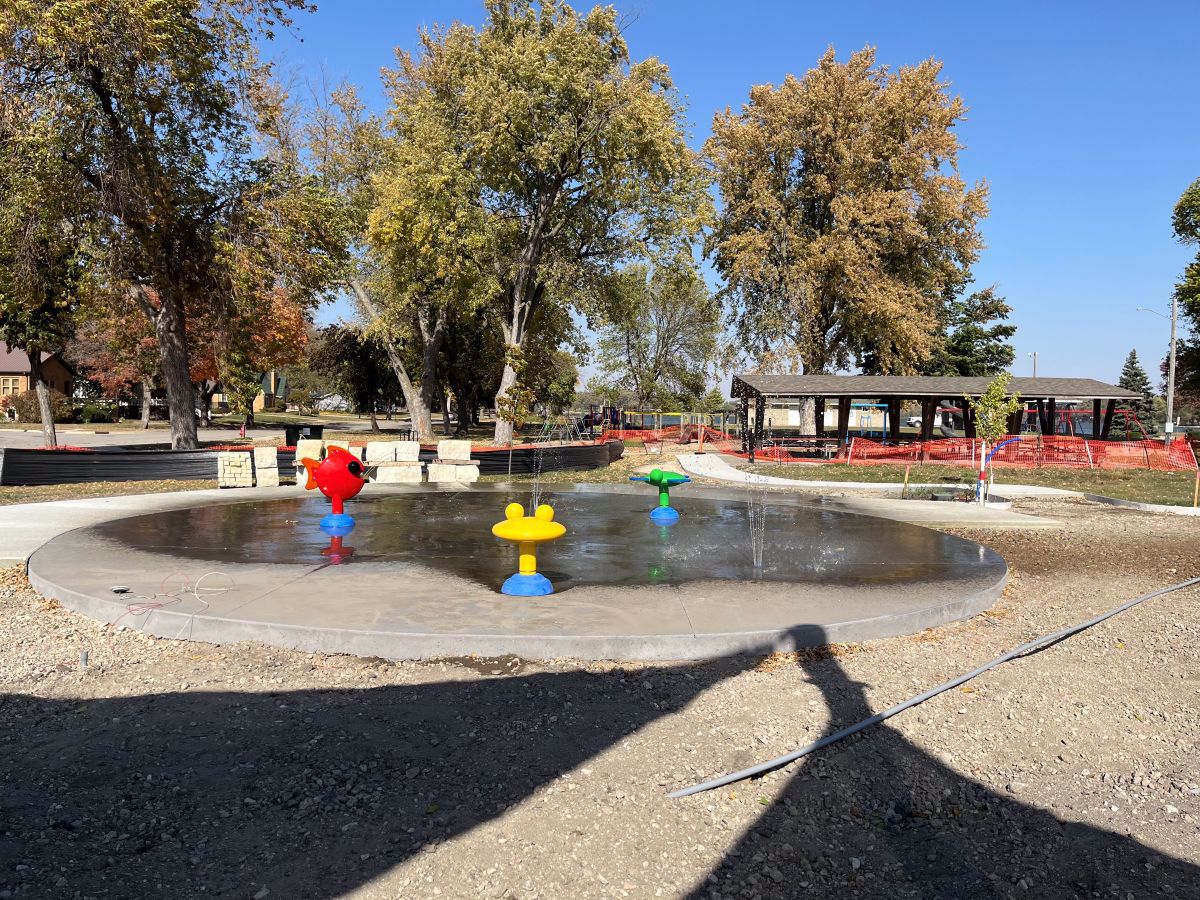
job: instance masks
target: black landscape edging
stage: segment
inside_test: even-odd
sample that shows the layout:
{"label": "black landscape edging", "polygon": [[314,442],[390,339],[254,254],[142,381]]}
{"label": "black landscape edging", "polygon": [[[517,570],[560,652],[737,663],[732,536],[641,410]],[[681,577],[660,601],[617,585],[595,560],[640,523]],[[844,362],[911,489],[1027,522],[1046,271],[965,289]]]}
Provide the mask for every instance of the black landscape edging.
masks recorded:
{"label": "black landscape edging", "polygon": [[[95,451],[0,449],[0,485],[26,486],[107,481],[185,480],[216,480],[218,450],[128,450],[107,448]],[[543,448],[516,447],[512,449],[511,470],[512,474],[529,474],[535,471],[599,468],[608,465],[623,454],[623,442],[614,440],[605,443]],[[471,457],[479,462],[481,474],[496,475],[509,473],[509,451],[503,450],[475,450]],[[278,455],[280,468],[285,474],[295,469],[295,450],[281,450]],[[435,451],[421,451],[421,459],[426,462],[436,457]]]}

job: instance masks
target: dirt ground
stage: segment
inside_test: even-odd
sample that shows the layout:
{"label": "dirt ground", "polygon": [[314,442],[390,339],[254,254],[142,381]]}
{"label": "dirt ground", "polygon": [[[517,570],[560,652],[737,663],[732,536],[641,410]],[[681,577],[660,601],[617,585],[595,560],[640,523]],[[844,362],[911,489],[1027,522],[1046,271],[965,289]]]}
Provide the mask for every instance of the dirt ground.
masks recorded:
{"label": "dirt ground", "polygon": [[1002,552],[1013,570],[1006,597],[984,616],[913,636],[798,655],[655,666],[469,659],[420,664],[280,651],[257,645],[212,646],[157,639],[93,622],[35,596],[17,569],[0,574],[0,897],[472,898],[717,897],[1197,897],[1200,872],[1200,590],[1165,595],[1045,651],[1016,661],[765,778],[681,800],[667,799],[666,791],[783,753],[958,674],[1036,635],[1086,618],[1143,592],[1200,574],[1200,520],[1159,517],[1080,502],[1028,501],[1019,506],[1064,521],[1064,530],[966,533]]}

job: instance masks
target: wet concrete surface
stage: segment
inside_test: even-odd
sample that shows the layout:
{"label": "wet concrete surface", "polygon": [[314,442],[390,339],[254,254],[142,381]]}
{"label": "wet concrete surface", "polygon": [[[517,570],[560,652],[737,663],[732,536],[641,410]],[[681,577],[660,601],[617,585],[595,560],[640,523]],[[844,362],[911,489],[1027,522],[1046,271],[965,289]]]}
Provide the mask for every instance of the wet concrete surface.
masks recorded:
{"label": "wet concrete surface", "polygon": [[[682,659],[769,651],[902,634],[974,614],[995,602],[1007,579],[1007,567],[998,555],[979,544],[916,526],[835,511],[820,502],[767,496],[764,569],[754,572],[745,497],[737,491],[694,486],[672,498],[683,519],[669,530],[653,525],[647,516],[656,496],[639,486],[557,485],[543,496],[569,531],[539,553],[539,569],[555,583],[555,595],[517,599],[499,594],[497,588],[516,568],[516,548],[489,534],[508,501],[530,502],[528,486],[484,485],[464,490],[414,489],[358,499],[346,504],[358,527],[336,540],[317,528],[329,505],[314,497],[198,505],[112,521],[60,535],[32,555],[29,577],[43,593],[89,615],[165,636],[219,642],[250,639],[299,649],[398,658],[515,654],[524,658]],[[113,594],[113,586],[128,586],[130,595]]]}

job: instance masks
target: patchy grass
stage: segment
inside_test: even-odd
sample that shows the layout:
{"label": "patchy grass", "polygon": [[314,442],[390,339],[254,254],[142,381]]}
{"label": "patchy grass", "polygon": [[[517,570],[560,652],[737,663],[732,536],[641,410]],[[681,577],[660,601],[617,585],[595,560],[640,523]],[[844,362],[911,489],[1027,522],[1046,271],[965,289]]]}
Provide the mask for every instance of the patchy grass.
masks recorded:
{"label": "patchy grass", "polygon": [[[1025,469],[996,468],[995,473],[995,490],[1002,495],[1004,483],[1047,486],[1149,503],[1192,506],[1196,471],[1163,472],[1138,469],[1116,470],[1063,469],[1059,468]],[[762,474],[799,480],[844,481],[872,483],[903,482],[905,467],[900,465],[857,466],[792,464],[788,465],[754,465],[753,472]],[[912,465],[909,482],[973,485],[974,470],[960,466]]]}
{"label": "patchy grass", "polygon": [[0,505],[123,495],[187,491],[215,488],[217,484],[215,480],[166,480],[162,481],[102,482],[31,486],[0,486]]}

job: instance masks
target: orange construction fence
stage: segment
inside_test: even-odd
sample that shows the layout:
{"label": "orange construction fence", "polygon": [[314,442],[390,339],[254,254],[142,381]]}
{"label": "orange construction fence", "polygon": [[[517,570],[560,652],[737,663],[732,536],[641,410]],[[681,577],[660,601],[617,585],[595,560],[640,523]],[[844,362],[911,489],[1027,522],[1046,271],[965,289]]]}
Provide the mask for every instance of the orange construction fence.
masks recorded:
{"label": "orange construction fence", "polygon": [[[1056,467],[1106,469],[1197,470],[1197,458],[1188,439],[1180,435],[1168,444],[1160,440],[1108,441],[1056,435],[1025,434],[1005,437],[1001,442],[1012,440],[993,455],[991,463],[998,467],[1029,468]],[[836,462],[843,464],[925,463],[951,465],[979,466],[980,439],[946,438],[900,444],[885,444],[856,436],[836,453]],[[654,429],[614,429],[607,432],[608,437],[685,444],[699,444],[702,438],[705,449],[745,458],[740,437],[726,435],[710,426],[685,425]],[[817,462],[812,456],[800,457],[795,451],[801,448],[813,450],[824,445],[832,455],[836,440],[809,438],[796,442],[763,446],[756,449],[755,460],[780,462]]]}
{"label": "orange construction fence", "polygon": [[[1021,435],[1002,447],[992,456],[991,464],[998,467],[1029,468],[1053,467],[1107,469],[1193,470],[1197,468],[1197,459],[1187,438],[1179,438],[1167,444],[1159,440],[1107,441],[1061,436]],[[845,461],[850,464],[919,463],[978,466],[981,443],[978,439],[950,438],[899,445],[885,445],[860,437],[851,441]]]}

